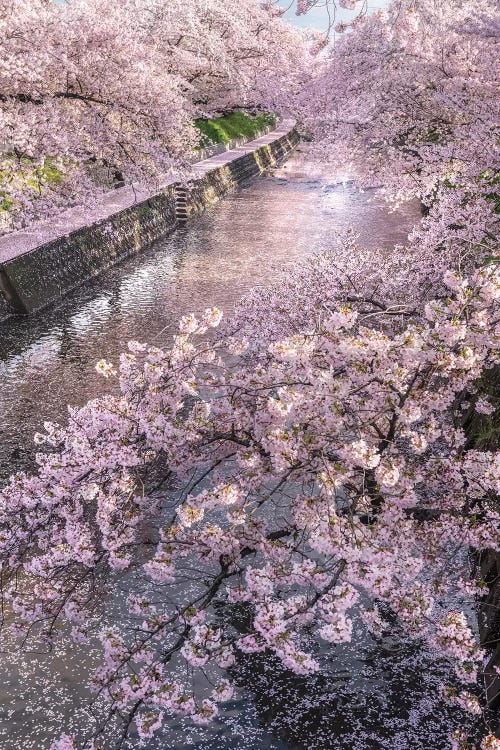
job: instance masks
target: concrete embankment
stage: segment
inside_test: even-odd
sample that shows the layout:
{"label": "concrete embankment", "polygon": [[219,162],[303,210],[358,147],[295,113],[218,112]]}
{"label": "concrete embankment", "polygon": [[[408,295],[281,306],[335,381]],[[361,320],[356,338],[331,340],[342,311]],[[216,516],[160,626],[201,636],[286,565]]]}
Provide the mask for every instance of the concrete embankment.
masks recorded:
{"label": "concrete embankment", "polygon": [[140,252],[237,186],[286,160],[300,140],[293,121],[285,120],[274,130],[252,141],[193,164],[191,180],[183,185],[175,175],[165,181],[154,194],[137,191],[130,185],[104,194],[92,208],[77,208],[68,210],[51,222],[44,222],[29,230],[19,231],[0,238],[0,321],[14,314],[32,313],[56,301],[77,286],[100,273],[122,259]]}

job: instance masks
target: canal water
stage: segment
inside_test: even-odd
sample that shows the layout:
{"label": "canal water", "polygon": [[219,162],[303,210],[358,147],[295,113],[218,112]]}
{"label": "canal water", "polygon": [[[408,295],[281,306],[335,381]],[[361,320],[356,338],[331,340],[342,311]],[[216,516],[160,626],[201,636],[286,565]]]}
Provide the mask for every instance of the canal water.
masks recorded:
{"label": "canal water", "polygon": [[[69,295],[59,305],[30,318],[20,318],[0,324],[0,481],[14,471],[31,467],[34,451],[32,436],[47,420],[64,421],[67,404],[78,405],[110,386],[95,373],[94,363],[103,357],[115,362],[129,339],[167,346],[181,315],[215,305],[228,314],[251,287],[268,284],[280,274],[314,253],[335,248],[339,232],[354,225],[363,244],[373,247],[404,243],[420,211],[411,203],[391,213],[378,191],[361,192],[325,168],[309,162],[303,146],[286,165],[234,193],[144,253],[117,266]],[[159,738],[143,746],[134,738],[130,748],[190,750],[443,750],[459,718],[438,702],[438,684],[447,677],[447,666],[438,663],[420,646],[395,638],[379,644],[371,640],[358,622],[354,643],[318,652],[323,667],[319,675],[309,679],[292,677],[268,658],[250,658],[239,665],[234,676],[241,688],[215,723],[202,731],[181,720],[173,720]],[[98,656],[92,649],[82,650],[62,643],[51,653],[12,653],[4,643],[0,661],[2,680],[0,688],[0,750],[45,750],[65,726],[76,731],[90,721],[83,685]]]}

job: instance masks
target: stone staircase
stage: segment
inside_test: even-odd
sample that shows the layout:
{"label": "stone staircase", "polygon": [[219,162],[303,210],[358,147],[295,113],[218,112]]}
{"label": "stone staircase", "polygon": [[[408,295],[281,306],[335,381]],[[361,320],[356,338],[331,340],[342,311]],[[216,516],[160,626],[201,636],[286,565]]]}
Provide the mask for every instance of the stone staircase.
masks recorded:
{"label": "stone staircase", "polygon": [[180,226],[184,226],[189,218],[189,206],[188,201],[189,195],[189,191],[187,187],[179,184],[175,186],[175,213],[177,224]]}

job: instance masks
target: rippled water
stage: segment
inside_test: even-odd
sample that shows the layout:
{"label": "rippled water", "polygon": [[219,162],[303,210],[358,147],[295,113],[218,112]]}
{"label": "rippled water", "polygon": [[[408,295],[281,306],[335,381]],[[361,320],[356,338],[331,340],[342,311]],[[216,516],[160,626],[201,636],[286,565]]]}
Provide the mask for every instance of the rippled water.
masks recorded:
{"label": "rippled water", "polygon": [[[30,465],[33,452],[32,435],[46,419],[63,420],[67,403],[79,404],[109,386],[94,371],[94,362],[103,357],[114,361],[130,338],[162,345],[168,342],[180,315],[216,304],[227,313],[250,287],[269,283],[283,269],[316,252],[334,246],[338,232],[354,223],[363,243],[374,247],[403,242],[418,216],[418,206],[409,205],[391,214],[376,191],[362,193],[297,154],[285,166],[235,193],[140,256],[125,262],[68,296],[60,305],[33,317],[0,324],[0,476]],[[159,739],[148,744],[147,748],[198,750],[442,750],[454,716],[436,705],[436,686],[444,669],[419,647],[373,642],[358,624],[353,644],[321,651],[322,673],[308,680],[289,675],[268,659],[256,658],[241,662],[235,676],[242,688],[235,700],[226,707],[220,720],[203,732],[180,720],[173,720]],[[88,722],[85,692],[81,686],[97,655],[90,649],[67,648],[63,642],[52,654],[2,655],[3,680],[0,689],[0,749],[5,750],[45,750],[65,725],[76,728]]]}
{"label": "rippled water", "polygon": [[217,305],[227,313],[250,287],[268,283],[284,268],[289,268],[308,255],[334,246],[338,231],[355,223],[362,242],[374,246],[403,242],[417,215],[417,207],[412,205],[392,214],[375,191],[360,193],[305,161],[300,153],[274,174],[234,193],[199,217],[146,252],[117,266],[74,292],[57,306],[34,316],[0,324],[0,477],[24,466],[32,450],[32,435],[45,420],[64,419],[66,403],[81,404],[90,396],[110,386],[94,370],[95,362],[104,357],[114,361],[130,339],[162,344],[167,342],[182,313],[199,312],[209,305]]}

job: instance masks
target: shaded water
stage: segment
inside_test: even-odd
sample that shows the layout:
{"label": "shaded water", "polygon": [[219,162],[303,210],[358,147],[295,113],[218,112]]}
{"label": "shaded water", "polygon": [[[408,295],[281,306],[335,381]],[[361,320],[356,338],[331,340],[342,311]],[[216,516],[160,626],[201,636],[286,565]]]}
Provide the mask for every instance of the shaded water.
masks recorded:
{"label": "shaded water", "polygon": [[[271,282],[281,270],[318,251],[334,247],[339,230],[355,224],[362,243],[375,247],[403,242],[418,216],[418,206],[409,205],[391,214],[376,191],[361,193],[303,158],[301,152],[276,172],[240,190],[148,251],[125,262],[70,295],[58,306],[29,319],[13,320],[0,326],[0,477],[30,465],[33,453],[32,435],[46,419],[63,420],[66,403],[79,404],[110,386],[94,372],[95,362],[103,357],[114,362],[130,338],[165,345],[174,331],[179,315],[216,305],[228,313],[250,287]],[[445,747],[454,717],[436,704],[436,686],[445,670],[420,648],[372,642],[358,622],[354,643],[321,652],[322,674],[308,681],[279,670],[270,659],[248,659],[239,665],[235,675],[242,688],[236,699],[225,707],[222,719],[203,731],[174,719],[160,738],[146,747],[183,750],[380,750],[440,750]],[[45,750],[65,725],[76,728],[88,720],[82,683],[95,660],[94,652],[60,645],[53,654],[2,655],[3,684],[0,689],[0,749],[5,750]]]}

